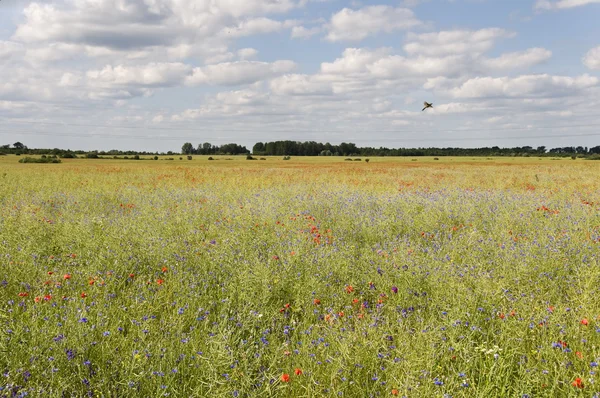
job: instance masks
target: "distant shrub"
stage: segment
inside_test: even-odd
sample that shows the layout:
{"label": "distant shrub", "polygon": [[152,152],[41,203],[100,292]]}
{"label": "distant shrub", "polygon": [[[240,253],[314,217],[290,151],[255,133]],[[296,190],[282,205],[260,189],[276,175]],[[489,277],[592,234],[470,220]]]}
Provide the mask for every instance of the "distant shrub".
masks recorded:
{"label": "distant shrub", "polygon": [[352,161],[352,159],[350,158],[347,158],[343,160],[347,161]]}
{"label": "distant shrub", "polygon": [[135,154],[137,155],[134,155],[133,159],[138,160],[140,159],[139,155]]}
{"label": "distant shrub", "polygon": [[113,159],[118,159],[118,157],[119,156],[115,155],[114,154]]}
{"label": "distant shrub", "polygon": [[576,155],[572,155],[571,158],[572,160],[576,160],[577,156]]}
{"label": "distant shrub", "polygon": [[128,156],[124,156],[123,159],[129,159],[129,157]]}
{"label": "distant shrub", "polygon": [[153,159],[156,160],[158,160],[159,157],[155,155]]}
{"label": "distant shrub", "polygon": [[44,157],[45,158],[40,158],[24,157],[19,160],[19,163],[61,163],[61,159],[52,159]]}
{"label": "distant shrub", "polygon": [[354,161],[359,161],[363,160],[360,158],[356,158],[358,159],[354,159]]}
{"label": "distant shrub", "polygon": [[246,157],[246,160],[256,160],[256,158],[253,158],[252,155],[248,154]]}
{"label": "distant shrub", "polygon": [[411,161],[417,161],[417,159],[411,159]]}
{"label": "distant shrub", "polygon": [[86,153],[86,158],[91,159],[97,159],[99,158],[98,154],[94,153],[88,153],[87,155]]}
{"label": "distant shrub", "polygon": [[163,160],[173,161],[175,159],[171,157],[172,158],[167,158]]}
{"label": "distant shrub", "polygon": [[187,160],[192,160],[192,156],[190,155],[188,155],[187,158]]}
{"label": "distant shrub", "polygon": [[284,155],[283,160],[289,160],[292,158],[289,156],[285,156]]}
{"label": "distant shrub", "polygon": [[213,157],[208,157],[209,162],[210,161],[214,160]]}
{"label": "distant shrub", "polygon": [[371,160],[367,158],[368,159],[365,159],[366,164],[367,163]]}
{"label": "distant shrub", "polygon": [[21,153],[18,152],[14,154],[17,156],[21,156]]}
{"label": "distant shrub", "polygon": [[439,160],[439,158],[437,157],[435,157],[434,160]]}
{"label": "distant shrub", "polygon": [[268,160],[265,158],[260,158],[260,160]]}
{"label": "distant shrub", "polygon": [[183,158],[181,157],[179,157],[179,160],[183,160]]}
{"label": "distant shrub", "polygon": [[46,155],[41,155],[42,160],[43,159],[46,159],[47,158]]}

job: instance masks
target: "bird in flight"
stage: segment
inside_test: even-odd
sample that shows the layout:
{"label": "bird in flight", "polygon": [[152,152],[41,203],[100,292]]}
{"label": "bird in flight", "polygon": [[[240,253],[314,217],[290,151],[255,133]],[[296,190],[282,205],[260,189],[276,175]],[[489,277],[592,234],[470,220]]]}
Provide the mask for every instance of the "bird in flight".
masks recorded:
{"label": "bird in flight", "polygon": [[425,105],[423,109],[421,110],[423,111],[428,108],[433,108],[433,107],[432,103],[429,103],[425,101],[424,104]]}

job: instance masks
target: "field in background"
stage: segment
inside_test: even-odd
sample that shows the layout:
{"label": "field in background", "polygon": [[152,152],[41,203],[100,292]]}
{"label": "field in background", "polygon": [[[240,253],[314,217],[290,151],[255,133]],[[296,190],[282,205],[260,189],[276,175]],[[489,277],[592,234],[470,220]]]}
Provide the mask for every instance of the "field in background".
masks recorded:
{"label": "field in background", "polygon": [[598,254],[600,246],[600,161],[547,158],[371,158],[368,163],[329,157],[255,160],[223,156],[194,156],[192,160],[112,160],[63,159],[61,164],[19,164],[15,155],[0,157],[0,352],[0,396],[118,396],[305,397],[328,396],[486,397],[591,396],[600,390],[596,369],[600,354],[600,320]]}

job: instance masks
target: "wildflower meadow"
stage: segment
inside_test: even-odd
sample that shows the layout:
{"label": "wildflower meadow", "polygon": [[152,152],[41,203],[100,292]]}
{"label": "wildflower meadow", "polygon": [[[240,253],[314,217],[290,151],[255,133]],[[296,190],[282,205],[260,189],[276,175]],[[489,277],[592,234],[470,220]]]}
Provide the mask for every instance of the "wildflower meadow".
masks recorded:
{"label": "wildflower meadow", "polygon": [[0,397],[545,397],[600,396],[600,315],[598,254],[600,247],[600,162],[581,159],[521,158],[379,158],[348,162],[339,157],[248,160],[196,156],[191,160],[121,160],[65,159],[59,164],[25,164],[12,155],[0,158]]}

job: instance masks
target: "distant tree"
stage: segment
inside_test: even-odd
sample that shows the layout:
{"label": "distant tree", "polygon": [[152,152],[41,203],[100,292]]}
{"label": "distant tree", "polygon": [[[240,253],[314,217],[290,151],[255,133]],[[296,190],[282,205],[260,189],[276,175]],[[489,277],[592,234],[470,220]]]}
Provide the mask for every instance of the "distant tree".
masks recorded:
{"label": "distant tree", "polygon": [[21,150],[25,149],[25,145],[20,142],[17,142],[13,144],[14,149]]}
{"label": "distant tree", "polygon": [[202,155],[207,155],[211,154],[212,146],[209,142],[204,142],[203,144],[198,146],[198,153]]}
{"label": "distant tree", "polygon": [[252,153],[255,155],[259,155],[264,154],[265,150],[265,146],[264,143],[260,142],[258,142],[253,146]]}
{"label": "distant tree", "polygon": [[193,145],[191,143],[187,142],[183,144],[181,152],[183,153],[181,154],[192,154],[194,151]]}

